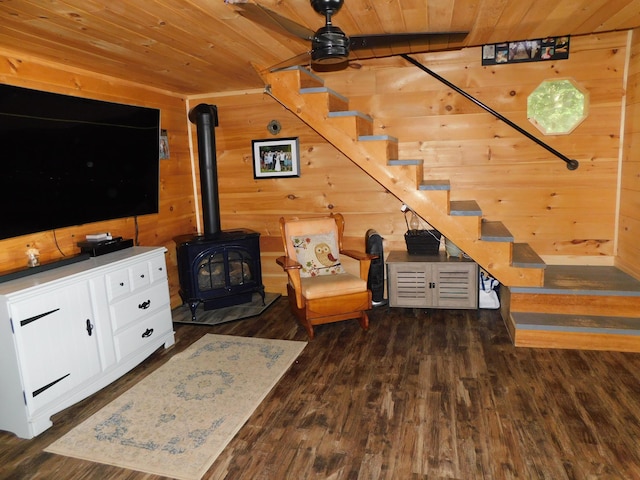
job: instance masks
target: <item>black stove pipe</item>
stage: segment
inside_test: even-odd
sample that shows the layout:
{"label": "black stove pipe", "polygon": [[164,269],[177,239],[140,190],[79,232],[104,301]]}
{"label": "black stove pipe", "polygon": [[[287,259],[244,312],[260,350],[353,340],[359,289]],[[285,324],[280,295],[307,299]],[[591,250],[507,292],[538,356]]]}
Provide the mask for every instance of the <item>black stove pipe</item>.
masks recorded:
{"label": "black stove pipe", "polygon": [[204,236],[213,236],[221,231],[219,206],[216,148],[215,139],[215,128],[218,124],[217,107],[214,105],[200,104],[190,110],[188,119],[197,126],[197,136],[200,176],[204,229]]}

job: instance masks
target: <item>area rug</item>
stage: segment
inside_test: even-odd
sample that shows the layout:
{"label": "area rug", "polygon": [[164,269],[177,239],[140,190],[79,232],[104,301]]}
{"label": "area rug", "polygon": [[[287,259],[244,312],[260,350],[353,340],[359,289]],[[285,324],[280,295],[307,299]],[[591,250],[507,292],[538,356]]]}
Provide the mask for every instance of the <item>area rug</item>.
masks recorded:
{"label": "area rug", "polygon": [[208,334],[180,353],[115,400],[45,449],[45,451],[82,459],[185,480],[200,479],[305,347],[306,342],[267,339]]}
{"label": "area rug", "polygon": [[279,293],[272,293],[266,292],[264,301],[259,293],[254,293],[251,302],[212,310],[206,310],[200,305],[196,312],[196,319],[193,320],[190,309],[186,304],[176,308],[172,313],[174,323],[180,323],[206,325],[214,325],[239,320],[256,316],[261,314],[281,296]]}

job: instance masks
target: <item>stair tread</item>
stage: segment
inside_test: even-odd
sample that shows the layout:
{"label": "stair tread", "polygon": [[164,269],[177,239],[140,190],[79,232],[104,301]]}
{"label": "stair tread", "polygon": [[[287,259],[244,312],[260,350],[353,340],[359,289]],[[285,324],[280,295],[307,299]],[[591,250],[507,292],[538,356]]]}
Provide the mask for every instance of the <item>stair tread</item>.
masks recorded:
{"label": "stair tread", "polygon": [[597,333],[619,333],[627,335],[640,335],[640,318],[566,314],[523,312],[512,312],[511,315],[519,330],[550,330],[570,332]]}
{"label": "stair tread", "polygon": [[386,140],[396,142],[399,140],[395,137],[387,135],[362,135],[358,137],[359,142],[360,141],[369,141]]}
{"label": "stair tread", "polygon": [[393,166],[414,165],[420,165],[424,163],[424,159],[391,159],[393,160],[388,160],[388,165]]}
{"label": "stair tread", "polygon": [[419,190],[450,190],[450,180],[429,180],[427,181],[423,181],[419,186]]}
{"label": "stair tread", "polygon": [[527,268],[546,268],[546,264],[542,258],[537,254],[529,244],[525,243],[514,243],[512,257],[512,265],[516,267]]}
{"label": "stair tread", "polygon": [[511,287],[511,291],[515,293],[550,294],[591,295],[610,296],[640,296],[640,281],[613,266],[548,265],[545,270],[544,283],[543,287]]}
{"label": "stair tread", "polygon": [[455,216],[482,216],[482,212],[479,206],[475,200],[459,200],[455,201],[450,201],[450,215]]}
{"label": "stair tread", "polygon": [[481,240],[485,241],[504,242],[513,242],[514,238],[511,233],[503,223],[498,221],[483,221],[481,227],[482,230],[481,235]]}
{"label": "stair tread", "polygon": [[309,69],[305,68],[301,66],[291,66],[280,70],[285,71],[293,71],[298,70],[301,74],[300,79],[301,85],[306,84],[310,81],[317,85],[324,85],[324,80]]}
{"label": "stair tread", "polygon": [[354,116],[362,118],[368,121],[373,122],[373,118],[369,115],[359,111],[353,110],[348,110],[344,111],[334,111],[328,112],[328,118],[335,117],[343,117]]}
{"label": "stair tread", "polygon": [[323,86],[318,86],[316,87],[309,87],[301,88],[300,91],[301,94],[325,93],[328,93],[338,98],[342,101],[348,103],[348,99],[342,95],[335,91],[327,87]]}

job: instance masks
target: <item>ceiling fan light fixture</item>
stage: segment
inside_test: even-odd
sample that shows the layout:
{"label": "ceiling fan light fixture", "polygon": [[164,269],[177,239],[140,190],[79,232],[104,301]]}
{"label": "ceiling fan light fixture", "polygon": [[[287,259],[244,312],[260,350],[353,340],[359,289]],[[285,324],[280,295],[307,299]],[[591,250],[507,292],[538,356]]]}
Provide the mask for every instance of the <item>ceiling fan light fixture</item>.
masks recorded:
{"label": "ceiling fan light fixture", "polygon": [[348,59],[349,53],[349,39],[340,28],[332,25],[327,25],[317,31],[312,41],[312,47],[311,54],[312,62],[316,64],[326,64],[343,63]]}

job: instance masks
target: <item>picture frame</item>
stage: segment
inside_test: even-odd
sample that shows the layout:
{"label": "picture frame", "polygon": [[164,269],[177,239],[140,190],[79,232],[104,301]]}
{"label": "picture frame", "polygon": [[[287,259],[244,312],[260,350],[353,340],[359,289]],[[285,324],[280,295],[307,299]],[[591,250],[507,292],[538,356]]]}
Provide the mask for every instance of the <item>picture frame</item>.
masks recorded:
{"label": "picture frame", "polygon": [[482,50],[482,66],[529,62],[534,62],[552,60],[561,60],[569,58],[570,36],[567,35],[556,37],[549,37],[530,40],[525,40],[483,45]]}
{"label": "picture frame", "polygon": [[165,160],[170,159],[170,154],[168,138],[168,134],[166,129],[162,129],[160,134],[159,155],[159,160]]}
{"label": "picture frame", "polygon": [[273,178],[300,177],[300,171],[299,141],[296,136],[291,138],[266,139],[252,140],[253,163],[254,175],[254,179]]}

